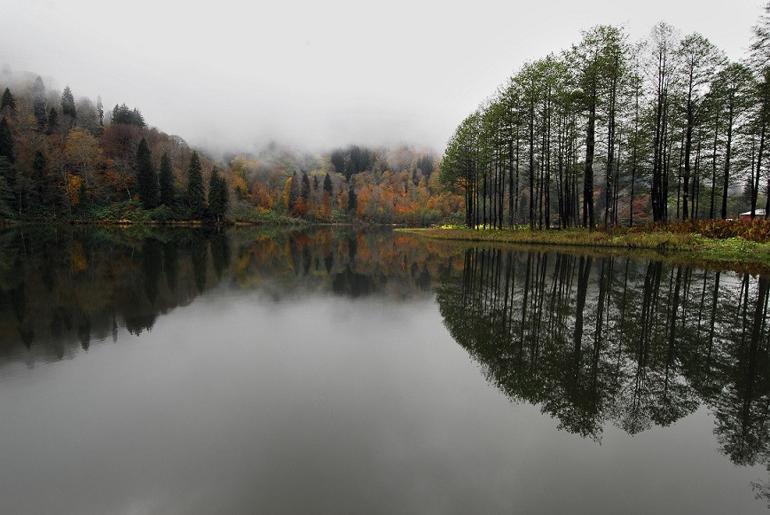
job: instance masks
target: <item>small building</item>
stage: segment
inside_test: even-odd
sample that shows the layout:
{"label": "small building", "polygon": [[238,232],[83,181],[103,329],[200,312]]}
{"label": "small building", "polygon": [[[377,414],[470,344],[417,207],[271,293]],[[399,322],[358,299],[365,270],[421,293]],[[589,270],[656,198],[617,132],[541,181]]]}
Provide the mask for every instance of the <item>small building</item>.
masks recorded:
{"label": "small building", "polygon": [[[742,221],[751,221],[751,211],[747,211],[748,212],[741,213],[738,218]],[[764,218],[765,216],[765,209],[755,209],[755,218]]]}

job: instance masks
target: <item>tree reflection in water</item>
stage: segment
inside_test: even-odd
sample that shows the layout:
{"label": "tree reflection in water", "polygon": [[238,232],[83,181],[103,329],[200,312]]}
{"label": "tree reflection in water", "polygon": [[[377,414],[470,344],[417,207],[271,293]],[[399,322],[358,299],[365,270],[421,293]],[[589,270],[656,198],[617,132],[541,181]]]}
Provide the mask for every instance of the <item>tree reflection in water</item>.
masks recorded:
{"label": "tree reflection in water", "polygon": [[[0,365],[25,359],[29,364],[72,356],[98,341],[118,339],[122,328],[135,335],[151,330],[157,318],[203,294],[253,290],[277,301],[313,294],[347,296],[383,295],[395,300],[436,294],[441,315],[453,338],[483,365],[487,378],[509,398],[537,405],[566,431],[599,441],[609,423],[631,434],[670,425],[705,405],[714,415],[716,440],[722,452],[738,465],[770,464],[768,433],[770,328],[768,324],[768,278],[625,258],[476,248],[467,249],[382,231],[361,232],[333,229],[302,231],[241,230],[225,232],[173,229],[78,229],[26,228],[0,232]],[[770,499],[770,485],[755,484],[756,494]]]}
{"label": "tree reflection in water", "polygon": [[[768,278],[629,259],[535,252],[520,253],[487,248],[466,250],[462,279],[446,281],[439,289],[437,296],[442,316],[452,336],[483,366],[489,380],[511,399],[532,403],[557,420],[561,429],[598,440],[608,422],[633,435],[656,426],[669,426],[704,405],[713,412],[716,425],[714,433],[722,451],[737,465],[770,464],[768,439],[769,371]],[[758,496],[768,497],[768,485],[755,485]]]}

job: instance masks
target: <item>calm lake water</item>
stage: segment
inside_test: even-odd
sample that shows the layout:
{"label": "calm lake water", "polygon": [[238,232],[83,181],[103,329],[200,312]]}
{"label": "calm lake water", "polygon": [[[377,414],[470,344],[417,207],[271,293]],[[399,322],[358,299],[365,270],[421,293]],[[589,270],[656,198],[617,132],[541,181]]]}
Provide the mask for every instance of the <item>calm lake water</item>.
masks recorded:
{"label": "calm lake water", "polygon": [[329,229],[289,232],[240,229],[218,234],[195,230],[24,229],[0,233],[0,510],[8,514],[341,513],[698,513],[766,513],[770,493],[770,333],[767,278],[653,261],[442,243],[388,232]]}

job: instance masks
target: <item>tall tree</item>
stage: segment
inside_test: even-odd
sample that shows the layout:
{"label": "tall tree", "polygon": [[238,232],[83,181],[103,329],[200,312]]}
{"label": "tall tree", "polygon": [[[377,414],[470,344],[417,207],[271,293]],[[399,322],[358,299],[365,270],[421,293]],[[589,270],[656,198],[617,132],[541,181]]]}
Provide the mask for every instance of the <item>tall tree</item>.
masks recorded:
{"label": "tall tree", "polygon": [[716,77],[713,85],[723,104],[726,133],[724,156],[722,190],[722,202],[720,215],[722,219],[727,218],[728,206],[728,193],[731,183],[732,160],[734,148],[734,136],[738,125],[751,102],[751,93],[753,89],[753,76],[750,70],[745,64],[733,63],[725,67]]}
{"label": "tall tree", "polygon": [[218,168],[214,167],[210,178],[208,200],[209,211],[215,219],[217,223],[221,223],[225,216],[228,205],[228,195],[227,186],[224,178],[220,176]]}
{"label": "tall tree", "polygon": [[5,157],[10,164],[15,163],[15,156],[13,136],[8,121],[4,115],[0,121],[0,156]]}
{"label": "tall tree", "polygon": [[146,140],[142,138],[137,149],[136,160],[136,168],[137,188],[142,204],[145,209],[152,209],[158,205],[158,178],[152,163],[151,153]]}
{"label": "tall tree", "polygon": [[33,112],[38,125],[38,130],[44,130],[48,121],[45,94],[45,88],[42,79],[38,76],[35,80],[32,87],[33,105]]}
{"label": "tall tree", "polygon": [[160,204],[170,207],[175,206],[175,199],[176,195],[174,183],[174,178],[170,159],[167,153],[165,151],[161,157],[158,181],[159,181],[159,198]]}
{"label": "tall tree", "polygon": [[333,192],[333,187],[331,179],[328,173],[326,173],[324,178],[323,185],[323,190],[331,196]]}
{"label": "tall tree", "polygon": [[197,152],[193,151],[188,169],[187,202],[190,214],[194,218],[199,218],[203,216],[205,212],[205,193],[203,183],[202,170],[200,160]]}
{"label": "tall tree", "polygon": [[68,85],[66,86],[62,94],[61,101],[61,111],[64,116],[69,116],[73,122],[77,116],[75,103],[73,95]]}
{"label": "tall tree", "polygon": [[685,104],[685,134],[683,182],[682,209],[682,216],[686,221],[690,216],[690,201],[691,197],[690,184],[692,169],[693,136],[696,129],[702,122],[701,110],[705,89],[717,70],[724,62],[724,56],[709,40],[698,33],[687,35],[682,41],[677,53],[681,63],[680,69],[683,76]]}
{"label": "tall tree", "polygon": [[0,101],[0,113],[5,114],[16,114],[16,101],[9,88],[6,87],[3,93],[2,98]]}

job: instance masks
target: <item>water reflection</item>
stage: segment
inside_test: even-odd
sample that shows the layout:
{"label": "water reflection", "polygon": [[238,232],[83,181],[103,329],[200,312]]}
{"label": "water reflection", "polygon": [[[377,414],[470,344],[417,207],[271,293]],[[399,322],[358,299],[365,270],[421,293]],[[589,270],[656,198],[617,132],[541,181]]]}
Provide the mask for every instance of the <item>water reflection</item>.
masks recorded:
{"label": "water reflection", "polygon": [[229,291],[258,289],[276,301],[309,292],[358,297],[377,293],[400,299],[416,295],[430,295],[434,280],[463,265],[453,250],[424,244],[407,237],[395,237],[388,231],[361,232],[326,229],[307,231],[265,230],[240,230],[227,232],[186,229],[153,230],[24,228],[0,233],[0,357],[34,360],[60,359],[79,348],[88,349],[92,341],[117,340],[121,326],[136,336],[153,328],[156,318],[179,306],[187,305],[206,291],[225,286]]}
{"label": "water reflection", "polygon": [[[0,374],[7,365],[25,361],[29,366],[78,356],[98,342],[118,340],[128,334],[146,336],[160,317],[203,296],[261,295],[268,303],[287,303],[311,297],[335,296],[358,301],[377,296],[393,301],[421,299],[429,304],[435,295],[442,319],[453,339],[481,365],[488,380],[511,400],[537,406],[565,431],[599,443],[611,425],[633,435],[672,425],[706,406],[717,447],[736,465],[770,467],[768,416],[770,405],[770,328],[768,324],[768,278],[648,260],[458,246],[381,231],[362,232],[327,228],[304,231],[239,229],[227,232],[173,229],[81,229],[21,228],[0,233]],[[770,500],[770,482],[753,484],[755,495]]]}
{"label": "water reflection", "polygon": [[[633,435],[657,426],[668,426],[706,405],[714,413],[714,433],[722,452],[738,465],[770,464],[768,412],[770,397],[768,302],[768,278],[697,269],[687,266],[667,266],[658,261],[643,262],[614,257],[601,258],[533,252],[526,253],[476,248],[466,251],[462,278],[444,283],[438,290],[438,300],[445,323],[455,340],[483,365],[489,380],[512,399],[538,405],[567,431],[598,440],[609,422]],[[768,485],[756,484],[757,494],[768,498]]]}

